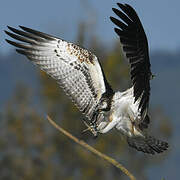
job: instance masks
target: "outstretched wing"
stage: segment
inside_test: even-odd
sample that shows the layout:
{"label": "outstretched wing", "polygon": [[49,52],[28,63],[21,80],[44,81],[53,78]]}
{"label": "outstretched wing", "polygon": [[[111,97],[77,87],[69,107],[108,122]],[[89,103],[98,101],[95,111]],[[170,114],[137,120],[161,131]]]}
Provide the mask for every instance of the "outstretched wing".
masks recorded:
{"label": "outstretched wing", "polygon": [[131,79],[133,84],[135,101],[139,100],[140,98],[139,108],[141,111],[141,116],[142,114],[144,118],[145,117],[147,110],[149,102],[150,92],[150,79],[152,75],[151,73],[150,66],[147,37],[146,36],[143,27],[139,18],[137,14],[133,8],[129,5],[125,4],[125,5],[118,3],[120,10],[118,9],[113,8],[114,13],[121,19],[119,20],[113,17],[109,17],[112,21],[118,28],[115,28],[115,32],[119,35],[123,50],[126,56],[129,61],[131,68]]}
{"label": "outstretched wing", "polygon": [[5,31],[9,36],[24,43],[14,42],[15,41],[5,40],[10,44],[19,48],[15,51],[24,55],[31,61],[56,80],[59,85],[63,88],[65,92],[72,100],[75,103],[79,110],[83,112],[90,121],[96,108],[99,102],[101,97],[108,89],[112,90],[106,80],[103,72],[96,56],[87,50],[83,49],[76,45],[65,41],[47,34],[21,26],[19,27],[23,30],[19,30],[11,27],[8,27],[12,32]]}

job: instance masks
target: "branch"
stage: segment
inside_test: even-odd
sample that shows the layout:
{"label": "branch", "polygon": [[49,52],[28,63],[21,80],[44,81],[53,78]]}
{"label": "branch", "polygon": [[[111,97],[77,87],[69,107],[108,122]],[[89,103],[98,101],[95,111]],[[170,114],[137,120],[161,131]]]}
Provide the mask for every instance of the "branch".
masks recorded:
{"label": "branch", "polygon": [[78,144],[90,151],[96,155],[110,163],[119,169],[131,179],[129,180],[136,180],[136,178],[123,166],[115,160],[104,154],[100,152],[82,140],[79,140],[79,139],[75,137],[71,134],[58,125],[48,116],[47,117],[48,121],[58,130],[65,135],[71,139]]}

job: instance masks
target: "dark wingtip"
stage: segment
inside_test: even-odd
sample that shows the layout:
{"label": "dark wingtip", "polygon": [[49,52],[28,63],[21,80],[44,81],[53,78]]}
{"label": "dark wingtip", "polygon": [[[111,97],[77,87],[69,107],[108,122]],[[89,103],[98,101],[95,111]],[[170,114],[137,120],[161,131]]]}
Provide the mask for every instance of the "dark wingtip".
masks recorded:
{"label": "dark wingtip", "polygon": [[118,28],[114,28],[114,30],[118,35],[119,33],[119,29]]}
{"label": "dark wingtip", "polygon": [[20,53],[18,54],[26,55],[27,54],[24,50],[20,49],[16,49],[16,52]]}
{"label": "dark wingtip", "polygon": [[118,3],[116,4],[122,9],[128,7],[132,8],[129,4],[125,3],[126,4]]}
{"label": "dark wingtip", "polygon": [[113,12],[117,15],[119,11],[118,9],[114,8],[112,8]]}
{"label": "dark wingtip", "polygon": [[128,5],[130,4],[125,4],[126,7],[133,9],[132,6]]}
{"label": "dark wingtip", "polygon": [[24,30],[28,28],[27,27],[20,25],[19,26],[20,28]]}
{"label": "dark wingtip", "polygon": [[125,6],[127,4],[117,3],[117,5],[121,8]]}
{"label": "dark wingtip", "polygon": [[112,22],[113,22],[113,21],[115,18],[111,16],[109,17]]}
{"label": "dark wingtip", "polygon": [[20,28],[25,31],[29,32],[30,31],[35,31],[33,29],[25,27],[26,26],[19,25],[19,29]]}
{"label": "dark wingtip", "polygon": [[25,26],[19,25],[20,28],[23,28]]}
{"label": "dark wingtip", "polygon": [[7,28],[9,29],[13,28],[11,26],[7,25]]}
{"label": "dark wingtip", "polygon": [[14,32],[15,29],[16,31],[16,29],[10,26],[7,26],[8,29]]}
{"label": "dark wingtip", "polygon": [[10,40],[6,39],[4,40],[9,43],[8,41]]}
{"label": "dark wingtip", "polygon": [[18,27],[23,30],[29,32],[29,30],[31,34],[31,31],[36,31],[32,29],[21,25],[18,26]]}
{"label": "dark wingtip", "polygon": [[3,31],[8,35],[10,33],[6,30]]}
{"label": "dark wingtip", "polygon": [[14,42],[10,40],[6,39],[5,40],[6,42],[12,45],[14,45]]}
{"label": "dark wingtip", "polygon": [[33,29],[23,26],[20,25],[19,27],[26,32],[27,32],[41,38],[44,38],[48,40],[54,40],[57,38],[53,36],[39,31]]}
{"label": "dark wingtip", "polygon": [[9,36],[13,38],[14,38],[14,34],[8,31],[4,30],[5,33]]}

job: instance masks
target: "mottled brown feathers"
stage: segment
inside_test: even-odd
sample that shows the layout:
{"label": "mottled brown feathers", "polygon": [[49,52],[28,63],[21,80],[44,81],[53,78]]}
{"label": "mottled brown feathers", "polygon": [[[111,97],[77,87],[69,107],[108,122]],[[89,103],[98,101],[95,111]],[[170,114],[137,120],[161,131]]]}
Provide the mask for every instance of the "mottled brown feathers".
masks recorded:
{"label": "mottled brown feathers", "polygon": [[94,59],[94,55],[89,51],[85,49],[83,49],[80,47],[74,44],[70,43],[69,43],[67,47],[68,52],[72,55],[76,56],[80,61],[80,62],[84,62],[85,60],[85,62],[94,64],[93,59]]}

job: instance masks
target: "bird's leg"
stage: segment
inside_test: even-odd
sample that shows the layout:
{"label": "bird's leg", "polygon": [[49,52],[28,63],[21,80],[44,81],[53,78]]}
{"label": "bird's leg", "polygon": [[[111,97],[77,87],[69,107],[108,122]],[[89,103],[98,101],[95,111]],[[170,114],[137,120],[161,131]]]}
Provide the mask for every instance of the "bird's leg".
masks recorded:
{"label": "bird's leg", "polygon": [[97,120],[99,119],[98,116],[102,113],[106,112],[110,110],[110,106],[108,106],[108,102],[107,104],[106,99],[102,98],[101,97],[100,102],[97,106],[92,118],[91,123],[95,128],[96,130],[97,126]]}
{"label": "bird's leg", "polygon": [[143,136],[143,133],[140,129],[138,125],[140,120],[139,117],[140,116],[135,116],[135,115],[131,108],[128,108],[128,114],[131,121],[131,133],[135,135],[136,136]]}
{"label": "bird's leg", "polygon": [[84,119],[83,121],[86,127],[87,125],[87,128],[81,132],[84,133],[88,131],[91,131],[94,136],[97,137],[98,130],[97,132],[96,126],[95,128],[93,124],[92,126],[92,122],[90,126],[87,122],[86,124],[86,122]]}
{"label": "bird's leg", "polygon": [[100,114],[100,112],[99,108],[97,111],[95,111],[91,120],[91,126],[92,124],[95,128],[96,126],[97,119],[99,112]]}
{"label": "bird's leg", "polygon": [[101,129],[99,129],[99,132],[102,133],[106,133],[117,125],[117,121],[109,121],[104,123],[107,123],[104,125],[105,127]]}
{"label": "bird's leg", "polygon": [[84,120],[84,123],[87,127],[87,129],[83,130],[82,134],[83,133],[87,131],[91,131],[93,135],[97,137],[98,132],[99,132],[97,128],[100,123],[101,123],[104,118],[103,113],[104,113],[104,109],[99,107],[97,107],[96,110],[93,115],[91,120],[90,125]]}

